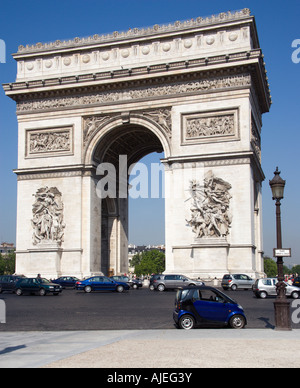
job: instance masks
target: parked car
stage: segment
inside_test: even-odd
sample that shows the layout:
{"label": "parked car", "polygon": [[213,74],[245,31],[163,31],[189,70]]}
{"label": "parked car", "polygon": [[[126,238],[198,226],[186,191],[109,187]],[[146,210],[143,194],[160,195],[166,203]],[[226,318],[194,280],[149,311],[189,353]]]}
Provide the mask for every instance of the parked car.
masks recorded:
{"label": "parked car", "polygon": [[3,275],[1,276],[0,277],[0,294],[5,291],[14,292],[16,283],[18,280],[24,278],[23,274],[19,276],[15,275]]}
{"label": "parked car", "polygon": [[248,323],[242,306],[219,290],[212,287],[202,286],[195,286],[180,289],[177,291],[175,301],[175,309],[173,313],[173,319],[178,328],[189,330],[198,326],[228,326],[237,329],[242,329]]}
{"label": "parked car", "polygon": [[111,276],[110,279],[112,279],[118,282],[122,282],[127,283],[130,287],[134,289],[138,289],[138,288],[143,286],[143,281],[137,278],[132,278],[132,279],[126,276],[121,275],[119,276]]}
{"label": "parked car", "polygon": [[64,288],[68,287],[75,288],[75,285],[77,281],[79,281],[80,280],[76,277],[70,276],[64,276],[59,278],[51,281],[54,282],[52,283],[59,284]]}
{"label": "parked car", "polygon": [[104,276],[96,276],[80,281],[76,282],[75,288],[78,290],[83,290],[87,293],[91,293],[93,291],[113,291],[122,292],[125,290],[129,290],[130,286],[126,283],[122,282],[118,282],[114,280]]}
{"label": "parked car", "polygon": [[48,280],[44,278],[24,278],[17,281],[15,288],[15,293],[19,296],[20,296],[25,293],[37,293],[41,296],[44,296],[50,293],[54,295],[58,295],[62,292],[62,288],[60,285],[53,283]]}
{"label": "parked car", "polygon": [[293,282],[293,286],[300,287],[300,277],[295,277],[294,281]]}
{"label": "parked car", "polygon": [[180,287],[191,286],[196,286],[205,285],[203,281],[193,280],[183,275],[171,274],[163,274],[165,275],[160,275],[156,277],[153,281],[153,284],[154,290],[163,291],[167,289],[176,289]]}
{"label": "parked car", "polygon": [[243,289],[247,290],[248,289],[252,289],[253,286],[255,282],[255,279],[253,279],[247,275],[243,274],[225,274],[222,280],[221,285],[224,290],[228,290],[229,289],[233,291],[237,290],[238,289]]}
{"label": "parked car", "polygon": [[[264,299],[268,297],[269,296],[277,296],[276,285],[279,279],[275,278],[264,278],[262,279],[257,279],[253,288],[253,291],[256,297]],[[287,283],[285,283],[287,287],[286,288],[286,295],[296,299],[300,297],[300,288],[298,287],[292,286]]]}

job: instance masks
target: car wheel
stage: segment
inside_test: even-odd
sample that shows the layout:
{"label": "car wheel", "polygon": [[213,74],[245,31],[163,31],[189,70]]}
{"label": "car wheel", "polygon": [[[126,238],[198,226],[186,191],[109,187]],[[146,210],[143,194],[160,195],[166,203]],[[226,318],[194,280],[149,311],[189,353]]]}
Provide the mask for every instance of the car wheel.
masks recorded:
{"label": "car wheel", "polygon": [[161,285],[158,285],[157,289],[161,292],[163,292],[165,290],[165,286],[163,284],[159,284]]}
{"label": "car wheel", "polygon": [[299,294],[296,290],[296,292],[293,292],[291,295],[292,298],[295,299],[299,298]]}
{"label": "car wheel", "polygon": [[46,293],[45,289],[41,288],[39,291],[39,295],[41,296],[45,296],[46,294]]}
{"label": "car wheel", "polygon": [[268,295],[267,292],[263,291],[262,290],[259,294],[259,297],[263,299],[266,299]]}
{"label": "car wheel", "polygon": [[229,324],[231,328],[236,329],[241,329],[245,327],[246,322],[245,318],[241,315],[234,315],[230,320]]}
{"label": "car wheel", "polygon": [[17,296],[21,296],[23,293],[21,289],[16,289],[16,291],[15,292]]}
{"label": "car wheel", "polygon": [[87,293],[91,293],[92,289],[92,287],[90,286],[86,286],[84,289],[85,292]]}
{"label": "car wheel", "polygon": [[179,327],[182,329],[189,330],[193,329],[195,325],[195,321],[193,317],[190,315],[185,315],[181,317],[179,321]]}
{"label": "car wheel", "polygon": [[236,286],[235,284],[231,286],[231,290],[234,291],[238,290],[237,289],[237,284]]}
{"label": "car wheel", "polygon": [[116,291],[120,293],[124,291],[124,287],[122,285],[118,285],[116,290],[118,290]]}

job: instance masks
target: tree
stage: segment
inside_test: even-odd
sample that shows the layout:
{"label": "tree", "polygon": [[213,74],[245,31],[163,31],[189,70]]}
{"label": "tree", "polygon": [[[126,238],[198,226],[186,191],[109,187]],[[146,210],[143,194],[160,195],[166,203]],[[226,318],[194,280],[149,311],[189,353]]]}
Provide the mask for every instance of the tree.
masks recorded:
{"label": "tree", "polygon": [[300,265],[296,265],[292,267],[291,272],[291,273],[296,274],[298,274],[299,276],[300,272]]}
{"label": "tree", "polygon": [[277,275],[277,265],[275,261],[269,257],[264,257],[264,272],[266,273],[267,277],[276,277]]}
{"label": "tree", "polygon": [[10,253],[6,256],[4,256],[0,254],[0,275],[9,275],[14,273],[15,271],[15,253]]}
{"label": "tree", "polygon": [[165,269],[165,254],[157,250],[152,250],[150,251],[142,252],[142,253],[135,255],[131,261],[131,267],[135,262],[134,268],[135,266],[135,272],[137,276],[149,274],[154,273],[162,273]]}
{"label": "tree", "polygon": [[[277,277],[278,273],[277,263],[271,258],[266,256],[265,258],[264,256],[264,272],[266,273],[267,277]],[[287,274],[294,273],[293,271],[294,267],[291,271],[287,266],[283,266],[283,270],[284,274]],[[300,265],[299,268],[300,270]]]}

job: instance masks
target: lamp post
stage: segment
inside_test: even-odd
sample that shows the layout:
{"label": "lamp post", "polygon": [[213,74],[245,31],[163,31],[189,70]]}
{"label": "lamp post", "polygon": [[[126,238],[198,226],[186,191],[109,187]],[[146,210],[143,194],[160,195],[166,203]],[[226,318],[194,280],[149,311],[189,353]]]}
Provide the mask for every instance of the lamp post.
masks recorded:
{"label": "lamp post", "polygon": [[[281,330],[291,330],[291,325],[290,304],[286,297],[286,284],[284,283],[283,262],[283,258],[278,256],[277,258],[278,282],[276,286],[277,290],[277,297],[274,303],[275,315],[275,325],[276,329]],[[280,211],[281,201],[284,197],[284,193],[285,181],[280,176],[280,172],[277,166],[273,179],[269,182],[272,192],[272,197],[275,201],[276,209],[276,223],[277,245],[277,249],[282,249],[281,217],[281,209]]]}

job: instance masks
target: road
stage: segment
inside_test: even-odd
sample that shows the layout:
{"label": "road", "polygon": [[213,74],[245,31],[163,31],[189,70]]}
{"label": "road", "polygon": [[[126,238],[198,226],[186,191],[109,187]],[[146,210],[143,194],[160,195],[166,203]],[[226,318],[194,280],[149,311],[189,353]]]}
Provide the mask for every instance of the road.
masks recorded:
{"label": "road", "polygon": [[[8,293],[1,294],[0,299],[4,300],[6,305],[6,324],[0,324],[0,331],[53,331],[76,330],[122,330],[175,329],[172,317],[175,295],[175,291],[158,292],[143,288],[122,293],[114,293],[98,292],[87,294],[81,291],[71,290],[64,290],[61,295],[57,296],[48,295],[44,297],[31,295],[18,296]],[[252,291],[229,291],[225,293],[243,306],[248,320],[248,328],[274,328],[274,298],[269,298],[264,300],[255,298]],[[299,324],[292,327],[299,329]]]}

